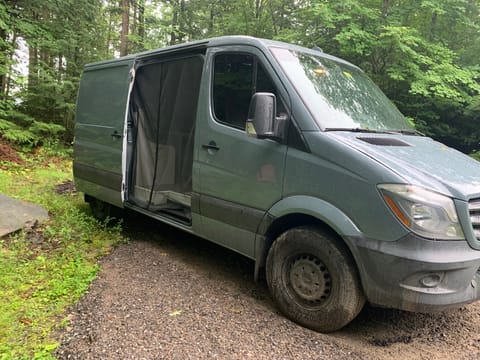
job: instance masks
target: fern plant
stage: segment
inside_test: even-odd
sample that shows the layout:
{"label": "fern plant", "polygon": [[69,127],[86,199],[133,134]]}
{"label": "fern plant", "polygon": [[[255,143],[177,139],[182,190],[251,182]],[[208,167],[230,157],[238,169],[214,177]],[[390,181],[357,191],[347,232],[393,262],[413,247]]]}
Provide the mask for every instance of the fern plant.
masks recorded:
{"label": "fern plant", "polygon": [[61,125],[55,124],[51,124],[38,121],[24,114],[14,111],[8,113],[9,120],[0,118],[0,136],[13,143],[30,149],[36,146],[43,144],[48,139],[56,138],[65,130]]}

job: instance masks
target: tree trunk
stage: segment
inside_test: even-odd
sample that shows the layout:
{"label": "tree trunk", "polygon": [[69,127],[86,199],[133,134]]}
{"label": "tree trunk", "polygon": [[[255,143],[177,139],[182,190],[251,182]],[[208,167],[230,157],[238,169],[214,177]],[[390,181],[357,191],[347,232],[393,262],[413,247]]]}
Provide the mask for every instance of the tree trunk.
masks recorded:
{"label": "tree trunk", "polygon": [[274,35],[278,35],[280,23],[281,21],[277,19],[277,14],[279,14],[279,17],[283,16],[284,10],[284,1],[282,1],[280,8],[276,8],[273,2],[269,2],[270,15],[272,22],[273,29]]}
{"label": "tree trunk", "polygon": [[121,29],[120,48],[120,56],[124,56],[127,55],[128,49],[128,44],[129,22],[129,0],[121,0],[122,8],[122,25]]}
{"label": "tree trunk", "polygon": [[144,50],[145,48],[145,15],[144,17],[145,9],[145,0],[138,0],[137,7],[138,5],[138,34],[141,46],[141,49]]}
{"label": "tree trunk", "polygon": [[184,36],[186,32],[185,28],[186,20],[185,0],[180,0],[179,22],[179,26],[178,43],[180,43],[184,41]]}
{"label": "tree trunk", "polygon": [[37,46],[29,45],[29,56],[28,77],[28,87],[29,91],[34,88],[38,81],[38,49],[35,47]]}
{"label": "tree trunk", "polygon": [[2,63],[0,69],[0,99],[4,99],[4,95],[6,94],[7,76],[8,60],[8,56],[7,49],[8,51],[7,38],[6,30],[0,29],[0,42],[1,40],[0,47],[1,59]]}
{"label": "tree trunk", "polygon": [[429,37],[431,41],[434,38],[436,30],[437,20],[438,15],[437,11],[434,10],[432,14],[431,23],[431,27],[430,35]]}
{"label": "tree trunk", "polygon": [[261,12],[263,11],[262,6],[263,5],[261,0],[255,0],[255,7],[254,11],[255,11],[254,15],[255,23],[255,29],[254,36],[259,36],[261,35],[261,31],[260,30],[262,25],[261,22]]}
{"label": "tree trunk", "polygon": [[389,0],[383,0],[382,9],[382,15],[383,19],[386,19],[388,16],[389,4]]}
{"label": "tree trunk", "polygon": [[113,25],[113,17],[112,12],[113,11],[109,10],[109,14],[108,19],[109,17],[108,26],[106,40],[105,56],[107,59],[110,55],[110,48],[112,41],[111,37],[113,30],[114,32]]}
{"label": "tree trunk", "polygon": [[179,3],[175,2],[173,4],[172,23],[172,28],[170,36],[170,45],[173,45],[177,43],[176,30],[177,32],[178,22],[178,10],[179,6],[176,5]]}
{"label": "tree trunk", "polygon": [[[4,87],[5,86],[2,99],[8,99],[8,98],[10,94],[10,86],[12,79],[12,68],[14,52],[13,50],[15,47],[16,42],[18,36],[16,31],[13,31],[12,39],[11,41],[12,47],[9,52],[8,56],[5,56],[5,60],[8,65],[6,68],[5,81]],[[3,82],[2,85],[3,87]]]}
{"label": "tree trunk", "polygon": [[[132,1],[131,4],[133,8],[132,21],[130,29],[130,33],[134,35],[137,35],[137,14],[138,6],[137,1],[133,0],[130,1]],[[136,48],[137,44],[137,42],[135,39],[134,47]]]}
{"label": "tree trunk", "polygon": [[260,8],[261,4],[260,0],[256,0],[255,3],[255,15],[254,15],[256,20],[259,20],[260,14]]}
{"label": "tree trunk", "polygon": [[214,26],[215,7],[215,3],[212,1],[210,4],[209,10],[209,14],[208,31],[211,36],[213,34]]}

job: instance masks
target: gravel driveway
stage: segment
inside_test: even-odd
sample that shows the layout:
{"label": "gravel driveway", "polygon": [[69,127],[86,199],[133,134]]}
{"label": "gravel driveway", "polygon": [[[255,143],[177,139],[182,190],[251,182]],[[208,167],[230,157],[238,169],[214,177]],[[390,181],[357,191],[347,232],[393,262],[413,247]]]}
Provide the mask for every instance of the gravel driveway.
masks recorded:
{"label": "gravel driveway", "polygon": [[418,314],[366,307],[357,319],[340,331],[327,335],[314,332],[296,325],[279,314],[269,296],[264,282],[257,284],[253,282],[253,262],[235,253],[198,238],[142,217],[130,215],[125,222],[125,233],[131,242],[119,246],[101,261],[102,270],[88,292],[69,314],[70,324],[61,336],[63,340],[55,355],[60,359],[326,359],[480,359],[480,303],[469,305],[456,310],[434,315]]}

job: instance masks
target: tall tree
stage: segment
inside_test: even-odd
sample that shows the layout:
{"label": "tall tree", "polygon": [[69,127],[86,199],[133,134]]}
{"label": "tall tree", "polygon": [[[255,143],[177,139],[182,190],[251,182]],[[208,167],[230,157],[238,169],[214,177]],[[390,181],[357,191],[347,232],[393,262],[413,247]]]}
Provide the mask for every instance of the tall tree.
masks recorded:
{"label": "tall tree", "polygon": [[124,56],[127,55],[128,47],[128,42],[130,11],[129,0],[121,0],[122,14],[121,36],[120,39],[120,56]]}
{"label": "tall tree", "polygon": [[465,151],[471,151],[480,137],[480,126],[469,126],[473,118],[465,116],[465,109],[480,93],[479,80],[480,80],[478,55],[473,55],[472,49],[479,49],[479,0],[363,0],[350,0],[324,1],[318,0],[299,0],[288,29],[278,34],[277,38],[300,43],[307,46],[318,45],[328,52],[345,58],[363,68],[395,102],[405,114],[413,119],[420,130]]}
{"label": "tall tree", "polygon": [[[0,0],[0,122],[7,108],[22,112],[35,119],[62,124],[70,131],[73,125],[74,102],[80,73],[85,63],[176,43],[214,36],[239,34],[278,39],[310,47],[316,45],[333,54],[347,59],[363,68],[395,102],[403,112],[414,120],[420,130],[467,151],[473,150],[480,137],[480,124],[475,112],[480,104],[480,67],[478,55],[480,51],[480,0],[210,0],[68,0]],[[22,75],[15,73],[14,50],[25,41],[28,45],[29,59],[28,82],[24,85]]]}
{"label": "tall tree", "polygon": [[[3,66],[0,65],[2,84],[2,103],[8,102],[11,96],[13,106],[6,112],[0,113],[0,119],[7,129],[6,121],[16,126],[25,127],[37,132],[48,131],[57,131],[58,127],[43,125],[47,123],[58,124],[67,130],[67,138],[71,137],[75,100],[80,73],[85,62],[100,59],[99,52],[103,52],[102,39],[98,31],[97,22],[102,4],[101,0],[67,0],[60,2],[53,0],[16,0],[0,5],[0,20],[3,20],[2,13],[6,12],[9,16],[6,22],[0,21],[1,36],[0,45],[7,45],[7,56],[1,59]],[[11,64],[15,61],[11,55],[20,43],[26,44],[28,53],[28,71],[26,84],[21,82],[24,69],[19,75]],[[16,91],[9,93],[9,81],[13,77]],[[32,139],[29,134],[25,139]]]}
{"label": "tall tree", "polygon": [[9,10],[5,4],[0,3],[0,102],[4,104],[8,100],[10,79],[12,70],[12,59],[16,41],[17,39],[17,33],[11,27],[11,22],[12,20],[10,16]]}

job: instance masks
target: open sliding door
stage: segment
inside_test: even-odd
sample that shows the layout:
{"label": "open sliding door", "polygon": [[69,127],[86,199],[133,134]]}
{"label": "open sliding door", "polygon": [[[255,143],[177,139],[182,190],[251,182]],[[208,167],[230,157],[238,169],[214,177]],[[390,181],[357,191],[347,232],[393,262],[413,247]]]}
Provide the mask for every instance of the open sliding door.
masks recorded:
{"label": "open sliding door", "polygon": [[193,55],[166,59],[149,59],[137,65],[134,85],[131,95],[129,117],[127,125],[127,157],[128,191],[127,202],[151,212],[169,216],[188,223],[191,218],[190,211],[194,137],[196,115],[201,76],[204,61],[202,55]]}

